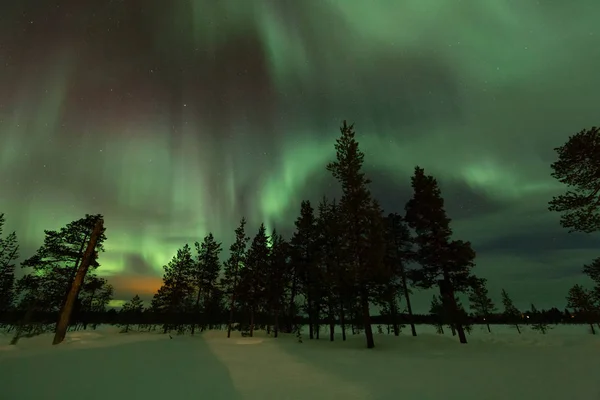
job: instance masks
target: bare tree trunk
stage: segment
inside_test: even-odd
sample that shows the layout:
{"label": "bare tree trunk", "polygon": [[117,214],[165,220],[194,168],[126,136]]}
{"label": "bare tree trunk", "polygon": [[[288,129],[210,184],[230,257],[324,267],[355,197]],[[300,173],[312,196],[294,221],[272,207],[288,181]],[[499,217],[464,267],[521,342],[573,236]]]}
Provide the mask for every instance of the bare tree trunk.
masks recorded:
{"label": "bare tree trunk", "polygon": [[446,276],[445,279],[439,281],[440,292],[444,301],[446,309],[451,317],[451,326],[457,331],[459,338],[460,343],[465,344],[467,343],[465,332],[461,322],[458,317],[458,306],[456,302],[455,295],[449,279]]}
{"label": "bare tree trunk", "polygon": [[367,343],[367,348],[373,348],[375,347],[373,334],[370,317],[369,306],[368,299],[364,293],[361,297],[361,303],[363,322],[365,330],[365,334]]}
{"label": "bare tree trunk", "polygon": [[64,340],[69,323],[72,311],[84,279],[92,259],[98,239],[102,233],[103,225],[103,220],[98,218],[92,233],[81,263],[76,274],[68,296],[60,314],[59,320],[56,326],[55,336],[53,341],[53,345],[59,344]]}
{"label": "bare tree trunk", "polygon": [[334,314],[332,301],[333,300],[329,299],[328,304],[329,323],[330,337],[330,341],[334,341],[335,327],[335,314]]}
{"label": "bare tree trunk", "polygon": [[346,342],[347,337],[346,332],[345,310],[345,309],[343,300],[340,300],[340,321],[342,333],[342,340]]}
{"label": "bare tree trunk", "polygon": [[254,327],[254,316],[255,318],[254,306],[252,306],[250,310],[250,337],[253,337]]}
{"label": "bare tree trunk", "polygon": [[406,272],[404,267],[402,267],[401,272],[402,276],[401,276],[404,295],[407,305],[407,309],[409,317],[409,321],[411,328],[412,336],[417,336],[413,313],[410,298],[409,290],[408,288]]}
{"label": "bare tree trunk", "polygon": [[520,328],[518,324],[515,324],[517,330],[520,335],[521,333],[521,332]]}

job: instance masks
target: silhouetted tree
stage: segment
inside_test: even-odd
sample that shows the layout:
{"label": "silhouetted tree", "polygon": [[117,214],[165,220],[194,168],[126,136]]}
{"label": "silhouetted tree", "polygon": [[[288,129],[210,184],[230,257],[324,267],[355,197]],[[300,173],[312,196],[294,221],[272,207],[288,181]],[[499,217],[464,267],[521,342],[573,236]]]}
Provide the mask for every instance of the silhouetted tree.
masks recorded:
{"label": "silhouetted tree", "polygon": [[496,308],[492,300],[489,296],[488,290],[486,286],[486,279],[475,279],[472,287],[469,293],[469,299],[471,308],[472,308],[477,316],[482,317],[486,324],[489,333],[491,333],[489,318],[496,310]]}
{"label": "silhouetted tree", "polygon": [[258,231],[253,240],[247,253],[245,265],[240,274],[239,297],[244,304],[249,313],[249,328],[250,336],[253,336],[256,321],[255,320],[256,313],[265,307],[264,294],[268,268],[269,258],[269,241],[264,224],[261,224]]}
{"label": "silhouetted tree", "polygon": [[[45,230],[44,242],[34,255],[21,263],[23,268],[32,268],[35,278],[22,281],[20,286],[23,291],[31,291],[35,289],[38,300],[38,305],[42,307],[44,311],[58,311],[62,306],[72,285],[84,252],[97,220],[103,217],[100,215],[87,215],[83,218],[72,222],[58,231]],[[104,227],[98,239],[86,278],[93,275],[95,270],[99,267],[98,259],[98,252],[104,251],[103,243],[106,239]],[[35,287],[29,287],[35,281]],[[23,297],[27,297],[25,293],[21,293]]]}
{"label": "silhouetted tree", "polygon": [[549,203],[549,210],[562,213],[560,223],[571,232],[577,231],[589,233],[600,230],[600,129],[595,126],[588,130],[583,130],[576,134],[571,136],[565,144],[554,149],[558,154],[558,160],[551,164],[553,171],[551,175],[570,189],[565,194],[554,197]]}
{"label": "silhouetted tree", "polygon": [[237,299],[240,281],[241,271],[245,264],[246,260],[246,249],[249,238],[245,233],[245,228],[246,220],[242,218],[238,227],[235,231],[235,241],[230,247],[230,254],[229,258],[224,265],[224,275],[221,281],[221,287],[225,296],[227,297],[229,312],[227,335],[228,339],[231,335],[231,331],[236,310]]}
{"label": "silhouetted tree", "polygon": [[347,255],[343,247],[343,226],[338,206],[335,201],[328,202],[325,197],[319,205],[319,214],[317,223],[319,235],[320,260],[325,266],[324,275],[327,317],[329,321],[330,342],[334,340],[336,316],[338,314],[342,335],[342,340],[346,341],[346,318],[351,298],[353,280],[348,271]]}
{"label": "silhouetted tree", "polygon": [[442,302],[441,296],[437,295],[434,295],[430,304],[429,312],[434,322],[434,326],[436,327],[436,332],[439,334],[444,334],[443,326],[446,321],[446,313]]}
{"label": "silhouetted tree", "polygon": [[339,205],[344,229],[342,233],[344,250],[348,255],[347,263],[350,275],[354,280],[354,286],[356,290],[356,298],[359,305],[368,349],[375,346],[371,323],[370,310],[370,302],[375,299],[379,300],[381,296],[381,288],[385,281],[390,278],[383,260],[385,240],[383,235],[384,227],[382,216],[382,211],[378,203],[374,201],[368,188],[370,181],[362,170],[364,159],[364,153],[359,149],[359,145],[355,137],[353,125],[348,126],[345,120],[335,145],[336,155],[336,161],[328,164],[327,168],[342,186],[342,195]]}
{"label": "silhouetted tree", "polygon": [[[169,315],[174,318],[183,313],[190,312],[193,308],[194,288],[193,273],[196,262],[193,259],[190,246],[187,243],[183,248],[179,249],[173,258],[164,268],[163,284],[153,298],[151,307],[156,312]],[[180,333],[183,332],[182,324],[174,319],[172,324],[168,323],[163,324],[163,332],[166,333],[172,328],[177,328]]]}
{"label": "silhouetted tree", "polygon": [[591,263],[584,266],[583,271],[594,283],[595,285],[593,289],[594,299],[600,305],[600,258],[595,258]]}
{"label": "silhouetted tree", "polygon": [[582,285],[576,284],[569,290],[567,298],[567,307],[572,308],[579,316],[580,320],[588,322],[592,334],[596,334],[593,321],[598,313],[598,307],[594,298],[594,293],[590,290],[585,289]]}
{"label": "silhouetted tree", "polygon": [[143,302],[137,293],[131,300],[125,303],[120,311],[120,314],[125,323],[124,324],[123,333],[127,333],[129,330],[130,321],[136,321],[138,324],[144,310]]}
{"label": "silhouetted tree", "polygon": [[285,306],[286,289],[289,284],[289,244],[274,230],[270,238],[271,244],[268,262],[267,276],[265,282],[265,291],[264,296],[266,311],[272,316],[274,337],[278,337],[280,326],[280,316]]}
{"label": "silhouetted tree", "polygon": [[289,309],[290,314],[295,316],[297,312],[296,307],[295,298],[299,293],[303,294],[305,304],[304,309],[308,316],[309,334],[309,338],[313,340],[318,320],[318,305],[316,301],[318,294],[319,277],[318,274],[318,239],[317,222],[310,201],[302,201],[301,206],[300,215],[295,222],[296,229],[290,241],[291,247],[292,278],[291,287],[291,295]]}
{"label": "silhouetted tree", "polygon": [[[407,264],[414,259],[414,253],[412,250],[413,242],[408,228],[404,222],[403,217],[396,213],[391,213],[386,219],[386,255],[385,259],[392,271],[391,288],[398,294],[403,294],[406,302],[406,307],[410,322],[412,335],[417,337],[414,321],[410,296],[410,290],[408,282],[408,277]],[[394,304],[390,303],[388,307],[392,316],[397,313],[394,309]],[[393,322],[395,336],[398,336],[398,321]]]}
{"label": "silhouetted tree", "polygon": [[[202,331],[206,327],[208,318],[215,312],[212,300],[218,291],[218,280],[221,268],[219,257],[222,250],[221,243],[216,241],[212,233],[210,233],[204,238],[202,243],[195,242],[195,246],[197,254],[197,259],[192,272],[193,276],[194,288],[196,296],[194,304],[194,312],[198,315],[203,314],[205,319],[202,325]],[[191,334],[193,335],[195,331],[196,321],[191,325]]]}
{"label": "silhouetted tree", "polygon": [[531,329],[539,332],[545,335],[549,329],[551,329],[550,325],[547,322],[544,315],[536,308],[534,304],[531,304],[530,318],[531,320]]}
{"label": "silhouetted tree", "polygon": [[520,318],[521,314],[519,310],[515,307],[513,302],[506,290],[502,289],[502,294],[501,292],[503,306],[504,308],[503,314],[506,319],[510,321],[512,325],[516,328],[520,335],[521,333],[520,327],[518,322]]}
{"label": "silhouetted tree", "polygon": [[4,214],[0,214],[0,315],[12,308],[15,300],[15,263],[19,256],[18,252],[19,248],[15,231],[9,234],[4,238],[2,237],[4,224],[5,222]]}
{"label": "silhouetted tree", "polygon": [[455,301],[455,293],[467,290],[472,284],[471,270],[474,265],[475,254],[470,243],[459,240],[451,241],[452,230],[449,225],[450,221],[445,212],[443,199],[436,179],[431,176],[426,175],[422,168],[416,167],[414,175],[411,179],[411,184],[414,192],[413,196],[406,205],[406,220],[408,224],[416,233],[415,242],[418,247],[416,258],[420,265],[420,269],[416,270],[412,274],[416,285],[427,289],[438,285],[453,326],[457,329],[461,343],[467,343],[463,327],[458,321],[460,319],[458,307]]}

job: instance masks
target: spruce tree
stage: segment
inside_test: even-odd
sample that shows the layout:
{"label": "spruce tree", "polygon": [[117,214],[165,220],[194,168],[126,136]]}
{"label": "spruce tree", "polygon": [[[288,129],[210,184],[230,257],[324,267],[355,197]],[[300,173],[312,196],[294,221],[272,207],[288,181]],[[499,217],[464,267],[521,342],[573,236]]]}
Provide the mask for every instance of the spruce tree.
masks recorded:
{"label": "spruce tree", "polygon": [[342,340],[346,341],[346,318],[353,290],[352,285],[352,278],[348,270],[347,254],[343,247],[343,234],[344,229],[339,208],[335,200],[330,202],[324,197],[319,206],[318,226],[319,238],[320,259],[325,267],[324,275],[327,317],[329,321],[330,341],[334,340],[336,317],[338,315],[342,334]]}
{"label": "spruce tree", "polygon": [[373,200],[368,186],[370,182],[363,171],[364,153],[359,149],[359,145],[356,139],[353,125],[349,125],[344,121],[335,145],[336,155],[336,161],[329,163],[327,168],[342,186],[342,194],[339,205],[344,229],[342,233],[344,250],[348,255],[348,267],[350,275],[353,279],[356,292],[356,298],[359,304],[362,324],[364,326],[367,348],[375,347],[370,314],[370,303],[374,300],[379,301],[381,296],[379,292],[385,280],[390,279],[383,261],[384,245],[382,211],[378,204]]}
{"label": "spruce tree", "polygon": [[444,300],[444,305],[447,309],[453,325],[458,332],[461,343],[467,343],[462,324],[458,322],[460,318],[458,307],[455,300],[455,293],[466,291],[472,283],[471,269],[474,265],[475,254],[470,243],[459,240],[451,241],[452,231],[450,227],[450,220],[447,216],[444,207],[444,202],[436,179],[431,176],[426,175],[422,168],[416,167],[414,175],[411,179],[411,184],[414,192],[413,196],[406,205],[406,214],[405,219],[408,224],[416,233],[415,242],[418,248],[416,258],[421,268],[413,272],[414,281],[417,286],[428,289],[437,285]]}
{"label": "spruce tree", "polygon": [[566,193],[555,197],[549,203],[549,210],[561,213],[560,224],[571,232],[576,231],[590,233],[600,230],[600,129],[595,126],[588,130],[583,130],[576,134],[569,137],[568,141],[563,145],[554,149],[558,155],[558,160],[550,165],[553,171],[551,175],[570,189]]}
{"label": "spruce tree", "polygon": [[304,296],[305,304],[304,309],[308,315],[309,329],[309,338],[313,340],[315,333],[316,325],[318,322],[318,310],[316,300],[319,282],[317,273],[318,269],[318,239],[317,222],[310,201],[302,201],[301,206],[300,215],[295,222],[296,230],[291,239],[291,254],[292,271],[291,292],[289,308],[290,319],[295,318],[298,310],[296,308],[295,297],[300,293]]}
{"label": "spruce tree", "polygon": [[502,288],[502,292],[501,294],[503,306],[504,308],[503,315],[517,330],[520,335],[521,333],[520,327],[518,322],[520,318],[521,314],[519,310],[515,307],[513,302],[506,290]]}
{"label": "spruce tree", "polygon": [[193,276],[194,268],[196,263],[193,258],[190,246],[187,243],[183,248],[179,249],[171,261],[164,267],[163,284],[153,298],[152,303],[152,309],[156,312],[161,313],[166,316],[171,323],[164,323],[162,332],[166,333],[173,328],[177,328],[179,333],[183,332],[183,323],[181,320],[182,314],[190,312],[193,308],[194,283]]}
{"label": "spruce tree", "polygon": [[270,237],[271,243],[269,256],[267,276],[265,282],[265,294],[264,298],[266,306],[267,313],[271,315],[273,328],[274,337],[277,338],[280,330],[280,317],[285,305],[286,289],[289,284],[289,245],[282,236],[274,230]]}
{"label": "spruce tree", "polygon": [[[411,291],[409,287],[408,276],[410,273],[407,266],[414,258],[414,254],[412,250],[413,241],[408,228],[404,221],[403,217],[396,213],[390,213],[386,219],[386,261],[392,270],[392,276],[391,283],[398,282],[393,286],[393,290],[397,290],[405,297],[407,311],[411,328],[412,335],[417,336],[410,298]],[[398,324],[396,320],[394,323],[394,333],[398,337]],[[390,311],[393,312],[392,305],[390,305]]]}
{"label": "spruce tree", "polygon": [[[221,243],[216,241],[212,233],[210,233],[204,238],[202,243],[195,242],[195,247],[197,254],[197,258],[193,271],[194,289],[196,292],[196,296],[194,304],[194,309],[195,315],[204,315],[204,322],[201,324],[203,331],[207,325],[207,320],[214,319],[217,310],[213,301],[218,291],[218,280],[221,268],[220,259],[221,247]],[[191,326],[191,334],[193,335],[195,331],[196,321]]]}
{"label": "spruce tree", "polygon": [[582,285],[576,284],[569,290],[567,298],[567,307],[573,309],[578,315],[580,320],[588,323],[592,334],[596,334],[593,321],[595,320],[599,313],[598,305],[594,297],[594,293],[590,290],[585,289]]}
{"label": "spruce tree", "polygon": [[15,231],[11,233],[5,238],[2,237],[4,222],[5,224],[4,214],[0,214],[0,315],[10,310],[13,306],[15,299],[15,263],[19,256],[18,252],[19,248]]}
{"label": "spruce tree", "polygon": [[264,224],[261,224],[248,250],[245,265],[241,272],[240,278],[240,288],[239,295],[245,306],[249,314],[249,333],[252,338],[256,322],[256,314],[264,309],[265,305],[264,296],[268,267],[270,250],[269,247],[269,241]]}
{"label": "spruce tree", "polygon": [[475,312],[475,315],[482,318],[486,323],[487,329],[491,334],[491,330],[489,322],[489,317],[497,310],[492,300],[489,296],[488,288],[486,287],[487,279],[475,279],[472,287],[469,293],[469,299],[471,307]]}
{"label": "spruce tree", "polygon": [[230,255],[228,259],[224,264],[224,275],[221,281],[221,287],[227,299],[229,311],[227,337],[230,339],[232,327],[236,313],[236,308],[241,272],[246,262],[246,249],[249,238],[245,233],[246,220],[242,218],[238,227],[235,231],[235,241],[230,247]]}

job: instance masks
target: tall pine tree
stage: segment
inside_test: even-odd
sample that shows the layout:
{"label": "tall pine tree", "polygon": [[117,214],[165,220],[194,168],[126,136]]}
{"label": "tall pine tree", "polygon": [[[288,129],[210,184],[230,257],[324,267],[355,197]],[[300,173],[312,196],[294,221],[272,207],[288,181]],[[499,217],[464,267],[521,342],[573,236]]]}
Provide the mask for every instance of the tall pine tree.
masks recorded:
{"label": "tall pine tree", "polygon": [[294,320],[298,312],[295,300],[298,294],[303,294],[305,304],[304,309],[308,315],[309,329],[309,338],[313,339],[315,335],[315,330],[318,323],[318,310],[316,300],[319,282],[317,273],[318,269],[318,235],[315,215],[312,207],[310,201],[302,201],[301,206],[300,215],[295,223],[296,229],[291,239],[291,261],[292,265],[291,288],[290,302],[288,310],[290,320]]}
{"label": "tall pine tree", "polygon": [[241,272],[246,262],[247,245],[249,238],[245,233],[246,220],[242,218],[238,227],[235,231],[235,241],[230,247],[230,255],[224,266],[224,275],[221,281],[221,287],[228,302],[229,315],[228,322],[227,337],[230,339],[232,327],[236,313],[236,307],[240,281],[241,276]]}
{"label": "tall pine tree", "polygon": [[185,313],[189,313],[193,309],[194,287],[193,272],[196,263],[193,258],[190,246],[187,243],[183,248],[179,249],[173,258],[164,268],[163,284],[155,295],[152,301],[152,309],[156,312],[163,314],[170,323],[163,324],[163,332],[166,333],[171,329],[176,328],[180,334],[184,331],[182,317]]}
{"label": "tall pine tree", "polygon": [[243,303],[249,315],[249,330],[250,336],[253,336],[256,322],[256,315],[265,308],[264,294],[268,268],[270,251],[269,246],[269,241],[264,224],[261,224],[257,233],[253,239],[247,253],[245,266],[241,269],[239,297]]}
{"label": "tall pine tree", "polygon": [[452,324],[458,332],[461,343],[467,343],[466,336],[461,321],[460,311],[455,299],[456,292],[465,291],[472,285],[471,269],[474,265],[475,254],[469,242],[459,241],[451,241],[452,231],[450,227],[450,218],[447,217],[442,196],[436,179],[431,176],[426,175],[422,168],[416,167],[414,175],[411,179],[411,184],[413,188],[413,196],[406,205],[406,220],[409,226],[415,230],[416,236],[415,241],[418,247],[417,258],[421,268],[413,273],[417,285],[427,289],[438,286]]}
{"label": "tall pine tree", "polygon": [[363,172],[364,154],[359,148],[355,135],[353,125],[349,125],[344,121],[335,145],[336,155],[336,161],[329,163],[327,168],[342,186],[342,196],[339,204],[344,226],[343,237],[343,246],[348,255],[348,265],[349,271],[354,280],[354,285],[366,336],[367,348],[371,348],[375,346],[371,323],[370,310],[371,300],[380,298],[380,290],[382,284],[388,276],[383,260],[384,241],[383,234],[383,224],[381,210],[378,204],[374,201],[368,188],[370,181]]}
{"label": "tall pine tree", "polygon": [[[194,288],[196,292],[196,296],[194,304],[194,312],[198,315],[203,315],[204,321],[201,325],[203,331],[207,325],[207,321],[215,318],[218,311],[214,300],[218,298],[218,280],[221,268],[219,256],[222,250],[221,243],[216,241],[212,233],[210,233],[204,238],[202,243],[195,242],[195,247],[197,254],[197,261],[195,264],[193,272]],[[191,334],[194,335],[196,323],[192,323]]]}

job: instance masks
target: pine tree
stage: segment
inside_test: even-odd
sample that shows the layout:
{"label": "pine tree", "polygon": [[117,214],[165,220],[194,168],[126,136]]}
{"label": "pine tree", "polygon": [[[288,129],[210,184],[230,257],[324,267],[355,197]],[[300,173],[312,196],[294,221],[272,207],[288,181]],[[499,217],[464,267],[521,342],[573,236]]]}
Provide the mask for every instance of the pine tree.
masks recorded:
{"label": "pine tree", "polygon": [[327,168],[342,186],[342,195],[339,206],[344,226],[343,233],[343,247],[348,255],[348,268],[356,289],[356,298],[360,306],[361,317],[365,332],[367,348],[375,347],[370,314],[370,301],[380,298],[380,290],[383,283],[389,277],[383,261],[384,245],[382,211],[378,204],[374,201],[368,188],[370,181],[362,170],[364,161],[364,153],[359,149],[359,145],[356,139],[353,125],[348,126],[345,120],[335,145],[336,155],[336,161],[328,164]]}
{"label": "pine tree", "polygon": [[132,321],[139,324],[144,308],[143,302],[137,293],[131,300],[124,304],[121,310],[120,309],[120,314],[124,323],[123,333],[127,333],[129,330],[129,326]]}
{"label": "pine tree", "polygon": [[469,293],[469,299],[471,307],[475,312],[476,315],[482,318],[486,322],[487,330],[491,333],[489,318],[496,310],[496,308],[492,300],[489,296],[488,290],[486,286],[487,279],[476,279]]}
{"label": "pine tree", "polygon": [[267,310],[266,311],[272,316],[274,336],[277,339],[280,328],[280,316],[285,306],[286,288],[289,284],[289,244],[274,230],[271,236],[271,246],[269,256],[267,276],[265,282],[265,294],[264,298]]}
{"label": "pine tree", "polygon": [[594,293],[590,290],[585,289],[582,285],[576,284],[569,290],[567,298],[567,307],[573,309],[579,315],[581,320],[585,321],[589,324],[592,334],[596,334],[593,321],[598,314],[598,306],[594,298]]}
{"label": "pine tree", "polygon": [[[196,292],[196,296],[193,308],[197,315],[204,315],[205,321],[202,325],[202,331],[206,327],[206,318],[213,317],[216,312],[215,307],[212,301],[218,291],[218,286],[217,282],[220,274],[221,266],[219,257],[222,250],[221,243],[216,241],[212,233],[210,233],[204,238],[202,243],[195,242],[195,247],[197,254],[197,262],[195,263],[193,272],[194,288]],[[193,335],[195,331],[196,323],[192,323],[191,334]]]}
{"label": "pine tree", "polygon": [[583,273],[589,277],[593,281],[595,285],[593,289],[594,300],[600,305],[600,258],[596,258],[589,264],[585,265],[583,269]]}
{"label": "pine tree", "polygon": [[517,330],[520,335],[521,333],[520,327],[518,321],[521,314],[519,310],[515,307],[513,302],[506,290],[502,289],[502,294],[501,292],[503,306],[504,308],[503,314],[505,318],[511,322]]}
{"label": "pine tree", "polygon": [[318,268],[318,233],[314,211],[309,201],[302,201],[301,206],[300,215],[295,223],[296,229],[291,239],[291,252],[292,274],[290,304],[289,306],[290,320],[294,319],[297,312],[296,308],[295,297],[301,292],[304,296],[305,304],[304,308],[308,315],[309,327],[309,338],[314,339],[315,330],[318,319],[318,309],[315,301],[318,294],[317,284],[319,283],[317,274]]}
{"label": "pine tree", "polygon": [[256,315],[265,305],[264,298],[265,284],[265,280],[267,276],[270,250],[269,249],[269,241],[264,224],[261,224],[258,231],[249,248],[247,254],[245,267],[242,269],[240,277],[240,289],[239,294],[240,298],[244,303],[249,313],[249,333],[252,338],[256,321],[255,319]]}
{"label": "pine tree", "polygon": [[346,317],[351,298],[352,289],[352,278],[348,270],[347,254],[343,247],[343,226],[338,206],[335,200],[330,202],[324,197],[319,206],[319,214],[317,224],[317,229],[319,233],[319,246],[320,260],[324,265],[324,275],[327,317],[329,321],[330,341],[334,340],[336,318],[338,314],[342,335],[342,340],[346,341]]}
{"label": "pine tree", "polygon": [[417,286],[428,289],[437,285],[444,300],[444,305],[447,309],[453,326],[457,329],[461,343],[468,343],[462,326],[459,322],[459,312],[455,299],[455,293],[467,290],[472,283],[471,270],[474,264],[475,253],[472,249],[470,243],[459,240],[451,241],[452,231],[449,225],[450,221],[445,212],[443,199],[436,179],[431,176],[427,176],[422,168],[416,167],[411,182],[414,192],[413,196],[406,205],[406,214],[405,219],[408,224],[416,233],[415,242],[418,247],[416,257],[421,267],[413,272],[413,280]]}
{"label": "pine tree", "polygon": [[560,222],[563,227],[568,228],[570,233],[576,231],[590,233],[600,230],[600,129],[595,126],[588,130],[583,130],[576,134],[569,137],[568,141],[564,145],[554,149],[558,154],[558,160],[551,165],[553,171],[551,175],[570,189],[565,194],[554,197],[549,203],[549,210],[562,213]]}
{"label": "pine tree", "polygon": [[[412,335],[417,336],[410,298],[411,293],[408,282],[408,276],[411,272],[407,270],[407,264],[413,260],[414,254],[412,250],[413,242],[408,228],[404,222],[403,217],[396,213],[391,213],[386,219],[386,260],[393,272],[393,278],[389,281],[392,283],[397,282],[394,288],[398,290],[404,295],[411,328]],[[398,337],[398,323],[394,321],[394,333]],[[390,305],[390,311],[393,312],[393,305]]]}
{"label": "pine tree", "polygon": [[249,238],[245,233],[246,220],[242,218],[238,227],[235,231],[235,241],[230,247],[230,256],[224,265],[224,275],[221,281],[221,287],[226,297],[227,295],[229,306],[229,313],[227,337],[230,338],[234,318],[236,311],[236,307],[241,273],[246,261],[246,249]]}
{"label": "pine tree", "polygon": [[0,315],[12,308],[15,300],[15,263],[19,256],[18,252],[19,248],[15,231],[11,233],[5,238],[2,237],[4,222],[5,224],[4,214],[0,214]]}
{"label": "pine tree", "polygon": [[[36,280],[38,293],[32,296],[38,296],[37,304],[42,307],[44,311],[52,312],[57,311],[61,308],[70,290],[86,247],[97,220],[103,216],[99,215],[87,215],[83,218],[72,222],[58,231],[45,230],[45,238],[43,244],[32,257],[22,262],[22,267],[32,268],[36,279],[22,281],[20,287],[25,292],[29,292],[34,289],[26,285]],[[95,248],[88,272],[90,277],[100,265],[97,260],[99,252],[104,251],[103,243],[106,239],[103,229]]]}
{"label": "pine tree", "polygon": [[192,310],[193,304],[194,286],[193,275],[195,264],[190,247],[187,243],[183,248],[179,249],[173,258],[164,268],[163,284],[155,295],[152,301],[152,309],[156,312],[161,313],[174,323],[164,323],[162,332],[166,333],[173,328],[177,328],[179,333],[183,332],[183,325],[178,317]]}

